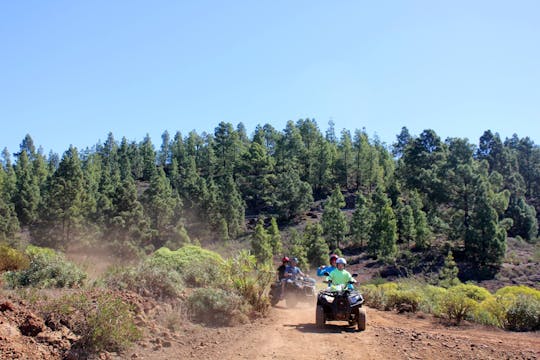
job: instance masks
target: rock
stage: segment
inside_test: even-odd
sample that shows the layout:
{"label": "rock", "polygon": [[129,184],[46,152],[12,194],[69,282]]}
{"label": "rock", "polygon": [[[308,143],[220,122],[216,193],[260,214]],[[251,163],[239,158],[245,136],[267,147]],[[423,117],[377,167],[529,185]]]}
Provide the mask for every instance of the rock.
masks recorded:
{"label": "rock", "polygon": [[19,329],[23,335],[28,336],[35,336],[41,332],[45,329],[45,325],[43,321],[32,314],[28,314],[30,315],[27,315],[24,321],[19,327]]}
{"label": "rock", "polygon": [[80,357],[79,356],[76,352],[76,351],[72,349],[65,353],[63,359],[66,360],[79,360]]}
{"label": "rock", "polygon": [[14,311],[14,305],[13,303],[9,301],[6,301],[0,304],[0,312],[4,312],[9,310],[10,311]]}

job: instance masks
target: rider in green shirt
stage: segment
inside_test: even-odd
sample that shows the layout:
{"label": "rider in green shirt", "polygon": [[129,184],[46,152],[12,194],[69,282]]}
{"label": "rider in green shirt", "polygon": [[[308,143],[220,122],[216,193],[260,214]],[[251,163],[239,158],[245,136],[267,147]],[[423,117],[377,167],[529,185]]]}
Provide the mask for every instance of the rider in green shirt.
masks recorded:
{"label": "rider in green shirt", "polygon": [[355,282],[355,281],[351,274],[345,269],[346,261],[344,258],[339,258],[336,262],[337,268],[329,274],[328,279],[332,285],[348,285],[350,281]]}

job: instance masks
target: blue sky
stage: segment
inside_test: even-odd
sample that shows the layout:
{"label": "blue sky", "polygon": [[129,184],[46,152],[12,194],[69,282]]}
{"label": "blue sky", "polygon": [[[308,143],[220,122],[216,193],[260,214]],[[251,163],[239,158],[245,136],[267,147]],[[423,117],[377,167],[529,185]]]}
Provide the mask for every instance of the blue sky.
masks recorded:
{"label": "blue sky", "polygon": [[249,133],[259,124],[269,123],[281,131],[288,120],[315,118],[323,132],[334,121],[336,130],[365,128],[370,136],[376,135],[385,143],[392,143],[404,125],[414,136],[431,127],[441,138],[466,137],[475,144],[486,129],[499,133],[503,139],[515,133],[540,143],[540,1],[297,1],[293,0],[251,1],[52,1],[0,1],[0,147],[15,153],[27,132],[44,150],[62,153],[72,144],[80,149],[92,146],[112,132],[118,141],[123,137],[140,142],[148,132],[156,148],[160,146],[162,132],[212,132],[219,122],[244,123]]}

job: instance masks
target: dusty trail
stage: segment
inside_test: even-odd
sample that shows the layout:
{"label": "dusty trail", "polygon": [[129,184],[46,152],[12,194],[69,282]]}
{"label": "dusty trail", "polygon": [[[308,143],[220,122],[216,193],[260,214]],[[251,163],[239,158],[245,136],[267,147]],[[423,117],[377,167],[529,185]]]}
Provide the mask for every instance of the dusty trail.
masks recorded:
{"label": "dusty trail", "polygon": [[357,332],[354,328],[346,326],[346,322],[336,322],[328,323],[325,329],[316,329],[314,322],[315,310],[314,306],[300,305],[294,309],[288,309],[284,307],[276,307],[263,328],[246,334],[243,340],[223,353],[223,359],[257,359],[261,358],[280,359],[324,359],[333,358],[338,355],[342,359],[399,359],[385,354],[385,349],[380,348],[373,330],[369,328],[363,332]]}
{"label": "dusty trail", "polygon": [[540,355],[540,336],[536,333],[512,333],[475,326],[447,327],[431,320],[418,318],[416,315],[408,316],[368,309],[368,326],[366,331],[358,332],[344,322],[329,322],[324,329],[316,329],[314,322],[314,306],[300,306],[294,310],[281,307],[275,308],[270,317],[258,327],[248,329],[234,342],[222,347],[215,356],[220,359],[327,359],[337,357],[343,359],[520,359],[538,359]]}

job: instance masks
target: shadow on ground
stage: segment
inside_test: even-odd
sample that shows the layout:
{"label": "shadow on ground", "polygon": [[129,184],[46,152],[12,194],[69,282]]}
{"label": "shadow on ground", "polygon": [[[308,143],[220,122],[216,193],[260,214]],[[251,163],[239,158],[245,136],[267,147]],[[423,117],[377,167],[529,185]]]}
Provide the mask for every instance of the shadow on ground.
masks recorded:
{"label": "shadow on ground", "polygon": [[314,323],[304,323],[302,324],[284,324],[284,327],[294,328],[299,331],[305,333],[352,333],[357,332],[356,327],[350,327],[345,324],[327,324],[322,328],[317,328]]}

